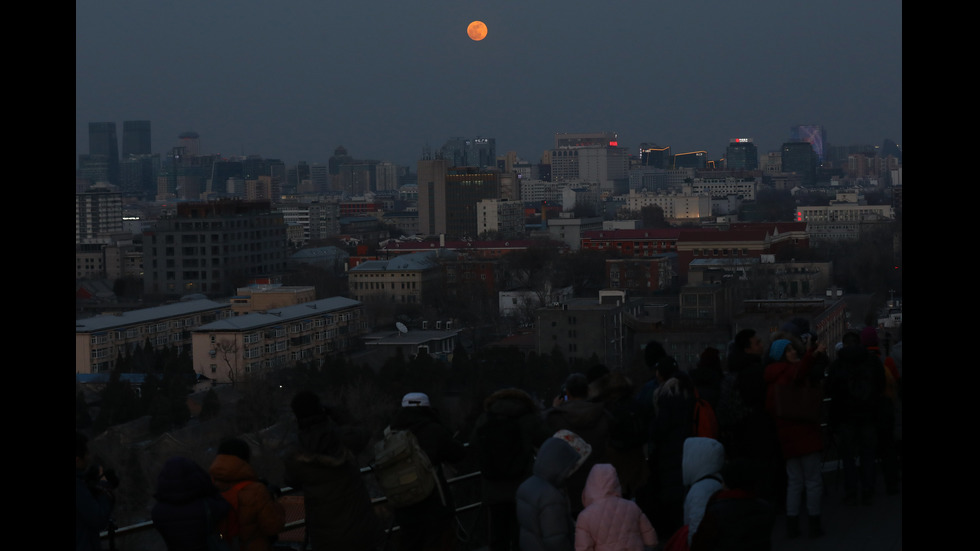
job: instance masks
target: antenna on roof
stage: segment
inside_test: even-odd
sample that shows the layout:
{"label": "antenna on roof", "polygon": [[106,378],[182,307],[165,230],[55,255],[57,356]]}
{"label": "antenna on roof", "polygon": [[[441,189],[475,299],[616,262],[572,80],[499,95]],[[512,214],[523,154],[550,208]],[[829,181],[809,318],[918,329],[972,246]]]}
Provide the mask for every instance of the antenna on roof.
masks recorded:
{"label": "antenna on roof", "polygon": [[396,322],[396,324],[395,325],[399,332],[403,334],[407,333],[408,331],[407,327],[401,322]]}

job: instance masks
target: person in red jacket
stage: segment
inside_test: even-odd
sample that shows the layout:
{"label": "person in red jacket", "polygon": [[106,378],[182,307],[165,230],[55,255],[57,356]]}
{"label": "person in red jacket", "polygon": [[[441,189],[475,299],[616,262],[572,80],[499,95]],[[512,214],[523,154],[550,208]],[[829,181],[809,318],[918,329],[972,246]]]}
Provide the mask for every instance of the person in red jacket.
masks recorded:
{"label": "person in red jacket", "polygon": [[[820,518],[821,498],[823,490],[822,477],[822,465],[823,435],[819,422],[806,422],[777,418],[775,420],[779,442],[786,465],[787,484],[786,495],[787,537],[800,536],[799,520],[802,498],[806,495],[806,508],[809,518],[809,537],[817,537],[824,534]],[[814,347],[807,341],[805,356],[801,359],[796,349],[788,339],[780,339],[772,342],[768,354],[769,364],[765,367],[764,378],[767,385],[766,410],[776,418],[775,398],[776,386],[802,381],[810,377],[813,364],[818,357],[826,355],[826,345],[821,343]]]}
{"label": "person in red jacket", "polygon": [[[249,462],[251,449],[246,441],[236,438],[223,441],[220,445],[218,452],[209,469],[209,473],[214,484],[229,499],[234,499],[237,503],[229,503],[237,511],[238,549],[245,551],[269,551],[272,547],[272,542],[285,525],[285,509],[274,497],[266,484],[259,480],[256,472]],[[235,493],[228,493],[232,488],[241,485]]]}

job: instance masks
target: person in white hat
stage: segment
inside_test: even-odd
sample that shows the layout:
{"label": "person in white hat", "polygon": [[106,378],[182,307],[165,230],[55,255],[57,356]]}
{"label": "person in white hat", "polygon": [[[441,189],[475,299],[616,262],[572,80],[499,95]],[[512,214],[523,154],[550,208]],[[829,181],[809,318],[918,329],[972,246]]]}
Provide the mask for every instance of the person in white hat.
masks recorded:
{"label": "person in white hat", "polygon": [[458,441],[447,426],[442,421],[436,409],[432,407],[429,396],[421,392],[409,392],[402,397],[401,404],[390,425],[393,430],[410,430],[414,435],[434,466],[439,483],[430,496],[417,504],[395,509],[396,521],[399,527],[400,550],[410,551],[428,549],[451,549],[455,547],[455,532],[454,528],[455,506],[442,466],[444,462],[457,463],[466,457],[466,449],[462,442]]}

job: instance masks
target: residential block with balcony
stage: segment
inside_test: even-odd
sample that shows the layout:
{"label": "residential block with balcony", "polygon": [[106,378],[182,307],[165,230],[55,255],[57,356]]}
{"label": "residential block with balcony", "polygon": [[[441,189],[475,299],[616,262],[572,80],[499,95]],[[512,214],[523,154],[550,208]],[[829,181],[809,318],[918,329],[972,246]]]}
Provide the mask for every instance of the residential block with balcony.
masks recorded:
{"label": "residential block with balcony", "polygon": [[367,331],[367,323],[361,302],[345,297],[334,297],[266,311],[228,318],[197,327],[192,334],[194,371],[219,383],[236,383],[272,370],[295,366],[301,362],[319,366],[332,354],[346,352],[359,347],[363,336]]}

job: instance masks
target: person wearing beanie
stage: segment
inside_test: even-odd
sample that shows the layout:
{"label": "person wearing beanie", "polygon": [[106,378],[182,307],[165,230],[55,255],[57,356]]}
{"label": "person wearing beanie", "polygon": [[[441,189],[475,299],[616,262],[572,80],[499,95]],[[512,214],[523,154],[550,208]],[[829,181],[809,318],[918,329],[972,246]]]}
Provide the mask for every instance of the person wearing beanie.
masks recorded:
{"label": "person wearing beanie", "polygon": [[442,467],[443,463],[456,463],[466,458],[466,449],[443,422],[438,412],[433,406],[428,395],[421,392],[409,392],[403,396],[389,427],[394,430],[410,430],[415,436],[419,445],[431,461],[438,481],[431,494],[421,502],[395,509],[395,520],[399,526],[399,550],[420,551],[430,549],[452,549],[455,543],[454,521],[455,515],[455,505]]}
{"label": "person wearing beanie", "polygon": [[826,358],[826,343],[820,343],[814,348],[808,349],[802,360],[789,339],[777,339],[770,344],[764,377],[767,387],[766,410],[774,417],[780,446],[785,463],[786,475],[786,517],[787,535],[792,538],[800,535],[799,520],[802,498],[806,496],[806,510],[809,516],[809,537],[820,537],[824,532],[821,523],[820,511],[823,488],[821,471],[822,465],[823,435],[820,423],[779,418],[776,411],[776,389],[777,385],[806,384],[816,361],[820,358]]}
{"label": "person wearing beanie", "polygon": [[303,492],[306,524],[306,535],[314,551],[359,551],[381,549],[385,542],[383,525],[374,511],[370,496],[354,455],[368,443],[369,432],[338,425],[332,417],[330,409],[323,405],[317,395],[310,391],[299,391],[290,403],[299,429],[295,444],[284,454],[285,483]]}

